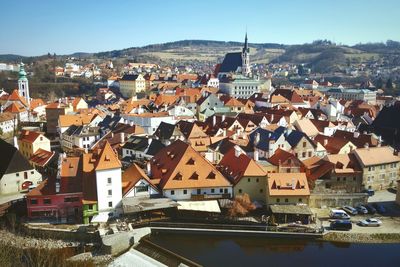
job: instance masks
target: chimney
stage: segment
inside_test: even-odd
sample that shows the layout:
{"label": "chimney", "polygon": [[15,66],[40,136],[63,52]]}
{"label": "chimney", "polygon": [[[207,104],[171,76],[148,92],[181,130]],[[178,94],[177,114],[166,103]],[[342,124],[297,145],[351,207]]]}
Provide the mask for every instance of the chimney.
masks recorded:
{"label": "chimney", "polygon": [[125,133],[123,132],[121,132],[120,135],[121,142],[124,143],[125,141]]}
{"label": "chimney", "polygon": [[223,137],[226,137],[227,135],[227,131],[225,127],[223,130]]}
{"label": "chimney", "polygon": [[147,168],[147,174],[150,178],[151,174],[152,176],[151,171],[151,166],[150,161],[148,161],[146,166]]}
{"label": "chimney", "polygon": [[354,132],[354,136],[353,134],[354,138],[358,138],[360,134],[359,132]]}
{"label": "chimney", "polygon": [[242,152],[240,147],[236,145],[235,144],[234,150],[235,148],[235,157],[239,157],[240,156]]}
{"label": "chimney", "polygon": [[254,145],[257,145],[259,143],[260,139],[260,134],[261,133],[257,132],[254,140]]}
{"label": "chimney", "polygon": [[259,159],[259,152],[256,150],[254,150],[253,158],[255,162],[256,160],[256,163]]}
{"label": "chimney", "polygon": [[325,147],[328,143],[328,139],[324,139],[324,145]]}
{"label": "chimney", "polygon": [[152,138],[148,138],[148,146],[150,146],[152,142],[153,139]]}
{"label": "chimney", "polygon": [[214,114],[213,119],[213,126],[217,125],[216,124],[216,116]]}
{"label": "chimney", "polygon": [[15,135],[13,138],[14,147],[18,150],[19,150],[18,141],[17,137]]}
{"label": "chimney", "polygon": [[364,144],[364,148],[365,148],[369,149],[369,145],[370,144],[366,143]]}
{"label": "chimney", "polygon": [[221,122],[225,121],[225,115],[222,115],[222,117]]}

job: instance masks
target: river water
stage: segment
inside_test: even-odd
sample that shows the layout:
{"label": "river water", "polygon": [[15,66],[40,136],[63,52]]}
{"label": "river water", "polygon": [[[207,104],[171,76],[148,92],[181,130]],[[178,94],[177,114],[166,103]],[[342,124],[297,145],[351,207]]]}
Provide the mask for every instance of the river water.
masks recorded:
{"label": "river water", "polygon": [[309,267],[318,266],[328,267],[329,266],[344,267],[348,266],[379,267],[400,267],[400,244],[356,244],[324,242],[320,241],[295,239],[270,238],[221,236],[209,235],[192,235],[159,233],[151,235],[150,241],[181,255],[204,266],[213,266],[217,267],[228,266],[230,267],[239,266],[251,267],[256,266],[281,266],[300,267],[305,266]]}

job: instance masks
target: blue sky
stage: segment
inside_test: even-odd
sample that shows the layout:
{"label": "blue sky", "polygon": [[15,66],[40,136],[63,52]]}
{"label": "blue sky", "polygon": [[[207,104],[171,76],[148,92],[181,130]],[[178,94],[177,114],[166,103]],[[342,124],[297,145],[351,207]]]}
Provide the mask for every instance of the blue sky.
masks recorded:
{"label": "blue sky", "polygon": [[48,0],[0,0],[0,54],[40,55],[48,52],[62,54],[77,52],[97,52],[171,41],[190,39],[199,39],[233,41],[242,41],[247,27],[250,42],[262,43],[267,42],[289,44],[305,43],[318,39],[329,39],[338,43],[351,44],[362,42],[377,42],[389,39],[400,41],[400,23],[399,18],[400,0],[289,0],[285,1],[257,0],[230,1],[222,0],[133,0],[129,1],[83,0],[52,1]]}

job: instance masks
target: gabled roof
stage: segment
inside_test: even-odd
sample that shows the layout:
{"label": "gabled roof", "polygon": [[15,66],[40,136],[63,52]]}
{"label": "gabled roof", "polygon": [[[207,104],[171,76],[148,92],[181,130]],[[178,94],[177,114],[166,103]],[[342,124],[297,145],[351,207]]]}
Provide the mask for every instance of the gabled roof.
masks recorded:
{"label": "gabled roof", "polygon": [[371,147],[379,145],[378,144],[378,139],[374,138],[372,134],[354,133],[346,131],[338,130],[337,129],[333,135],[333,137],[341,138],[347,140],[351,142],[359,148],[362,148],[367,144]]}
{"label": "gabled roof", "polygon": [[20,136],[19,135],[19,140],[22,142],[29,143],[31,144],[35,142],[38,137],[41,136],[47,139],[47,138],[43,136],[43,133],[39,132],[26,130],[22,130]]}
{"label": "gabled roof", "polygon": [[18,90],[19,89],[15,89],[15,91],[14,89],[11,95],[9,95],[8,100],[11,101],[15,102],[18,101],[22,103],[26,108],[28,105],[26,101],[23,97],[19,95]]}
{"label": "gabled roof", "polygon": [[12,104],[7,107],[4,111],[4,112],[19,113],[26,111],[25,107],[20,103],[16,102],[13,102]]}
{"label": "gabled roof", "polygon": [[77,125],[77,126],[81,125],[85,125],[89,124],[96,115],[94,114],[78,114],[74,115],[60,115],[59,117],[59,121],[60,127],[68,127],[72,125]]}
{"label": "gabled roof", "polygon": [[347,140],[342,138],[332,137],[319,134],[314,139],[315,142],[319,142],[327,151],[328,153],[335,154],[339,153],[342,148],[349,143],[355,147],[356,147],[354,144]]}
{"label": "gabled roof", "polygon": [[125,170],[122,174],[122,179],[123,195],[126,195],[135,185],[138,182],[142,179],[146,180],[150,185],[152,188],[158,191],[157,187],[155,186],[151,180],[139,166],[135,163],[132,164],[132,165]]}
{"label": "gabled roof", "polygon": [[154,136],[158,137],[159,139],[166,140],[170,139],[176,132],[175,132],[177,128],[174,124],[167,123],[162,121],[159,125],[155,132],[154,131]]}
{"label": "gabled roof", "polygon": [[235,52],[231,53],[227,53],[219,69],[219,72],[227,73],[230,72],[236,72],[238,68],[238,67],[242,67],[242,53],[240,52]]}
{"label": "gabled roof", "polygon": [[5,174],[6,174],[25,171],[30,170],[34,169],[33,168],[25,157],[23,157],[21,153],[12,145],[0,138],[0,179]]}
{"label": "gabled roof", "polygon": [[100,152],[100,157],[97,163],[96,170],[96,171],[100,170],[104,170],[117,168],[121,168],[121,163],[118,158],[118,157],[112,148],[109,142],[107,141],[106,141],[101,153]]}
{"label": "gabled roof", "polygon": [[285,138],[286,141],[290,144],[292,148],[296,146],[300,142],[303,137],[307,139],[315,148],[316,146],[312,140],[304,133],[300,131],[290,129],[283,127],[278,127],[274,132],[278,134],[283,134]]}
{"label": "gabled roof", "polygon": [[245,177],[254,176],[266,176],[266,172],[251,158],[244,153],[239,152],[235,150],[240,149],[240,148],[233,147],[227,152],[221,160],[218,165],[218,169],[229,179],[235,184],[239,182],[241,178]]}
{"label": "gabled roof", "polygon": [[368,166],[384,164],[391,163],[399,162],[400,161],[400,157],[396,155],[394,155],[394,152],[392,148],[387,146],[383,146],[381,147],[361,148],[354,150],[354,154],[356,155],[360,162],[363,166]]}
{"label": "gabled roof", "polygon": [[29,158],[29,160],[30,162],[42,167],[46,166],[49,161],[54,157],[55,153],[56,152],[52,152],[44,150],[40,148]]}
{"label": "gabled roof", "polygon": [[159,186],[161,189],[196,188],[223,187],[230,186],[230,182],[207,160],[197,152],[188,144],[182,141],[178,140],[159,151],[150,161],[151,167],[151,179],[161,179]]}
{"label": "gabled roof", "polygon": [[269,162],[273,165],[275,166],[279,166],[281,162],[282,163],[285,162],[289,159],[296,159],[297,161],[297,157],[291,153],[288,152],[279,148],[278,148],[272,156],[268,159],[266,160]]}
{"label": "gabled roof", "polygon": [[309,196],[310,192],[307,180],[305,173],[268,173],[268,180],[269,196],[280,196],[282,197],[287,196]]}
{"label": "gabled roof", "polygon": [[134,74],[126,74],[119,80],[124,81],[136,81],[136,80],[139,76],[140,75]]}

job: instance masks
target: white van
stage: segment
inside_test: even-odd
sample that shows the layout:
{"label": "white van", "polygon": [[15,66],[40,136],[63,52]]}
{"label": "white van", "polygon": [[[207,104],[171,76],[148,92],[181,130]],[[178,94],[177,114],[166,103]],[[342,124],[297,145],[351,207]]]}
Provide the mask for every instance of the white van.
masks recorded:
{"label": "white van", "polygon": [[337,219],[350,219],[350,217],[346,212],[342,210],[332,209],[330,212],[330,218]]}

